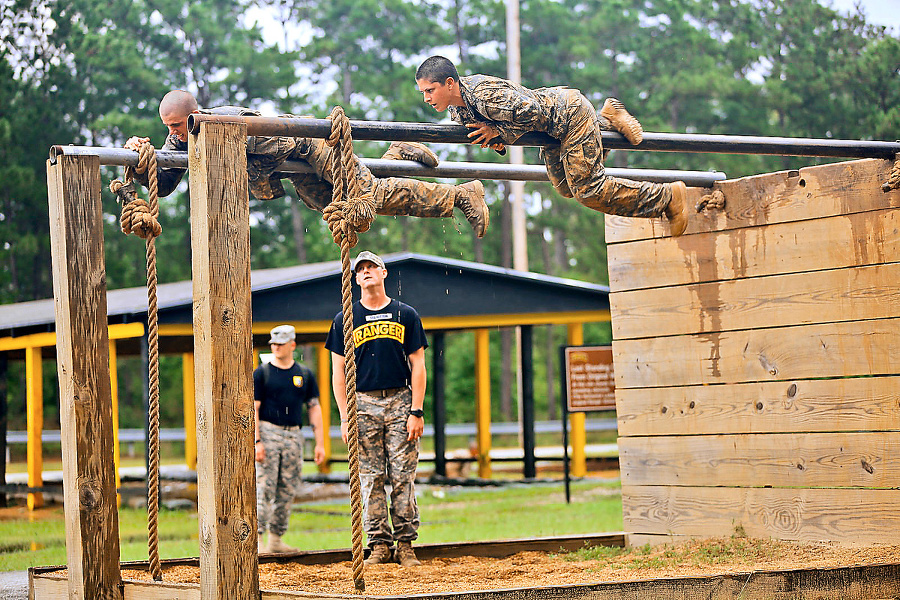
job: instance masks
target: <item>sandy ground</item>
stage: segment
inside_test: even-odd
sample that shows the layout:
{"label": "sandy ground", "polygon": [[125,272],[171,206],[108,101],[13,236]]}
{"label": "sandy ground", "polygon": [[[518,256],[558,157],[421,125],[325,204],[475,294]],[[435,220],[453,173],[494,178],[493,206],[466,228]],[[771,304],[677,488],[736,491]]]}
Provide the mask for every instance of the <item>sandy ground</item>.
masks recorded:
{"label": "sandy ground", "polygon": [[[404,568],[396,564],[365,566],[366,595],[399,595],[629,581],[662,577],[712,575],[760,570],[786,570],[796,568],[818,568],[893,563],[900,560],[900,546],[849,548],[825,544],[804,544],[742,538],[725,538],[669,545],[608,551],[601,556],[586,559],[581,555],[556,555],[538,552],[523,552],[503,559],[468,557],[426,560],[420,567]],[[260,588],[264,590],[295,590],[334,594],[354,594],[351,562],[327,565],[300,565],[293,563],[260,563]],[[199,584],[199,568],[179,566],[164,570],[163,581]],[[149,579],[149,574],[141,571],[123,571],[123,579]]]}

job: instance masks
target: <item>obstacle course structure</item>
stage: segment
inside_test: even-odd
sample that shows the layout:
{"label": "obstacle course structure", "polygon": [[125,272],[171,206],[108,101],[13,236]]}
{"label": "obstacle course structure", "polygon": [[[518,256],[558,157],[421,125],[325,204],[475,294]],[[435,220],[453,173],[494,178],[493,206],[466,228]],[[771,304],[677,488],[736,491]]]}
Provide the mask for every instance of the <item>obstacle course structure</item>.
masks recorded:
{"label": "obstacle course structure", "polygon": [[[108,372],[105,275],[98,156],[57,152],[48,165],[62,411],[68,567],[66,590],[72,598],[123,598],[125,586],[135,598],[259,598],[252,439],[249,219],[245,147],[248,123],[199,123],[189,142],[194,310],[195,383],[197,411],[200,586],[184,587],[160,583],[122,586],[120,573]],[[760,213],[743,214],[746,205],[730,187],[733,182],[712,183],[724,189],[730,211],[697,220],[683,239],[656,238],[660,222],[644,221],[621,229],[642,233],[607,234],[613,245],[610,250],[611,282],[629,247],[645,251],[634,263],[654,270],[680,264],[680,275],[713,271],[721,264],[753,269],[756,261],[766,263],[766,245],[796,234],[787,223],[772,241],[766,240],[755,259],[744,255],[746,237],[736,236],[724,248],[718,244],[720,233],[702,231],[712,222],[734,225],[734,219],[760,219]],[[840,348],[845,338],[867,333],[870,325],[890,342],[882,347],[858,348],[866,358],[856,358],[850,373],[837,369],[829,376],[872,375],[865,368],[876,363],[878,374],[897,373],[896,313],[889,317],[874,317],[854,327],[825,325],[837,331],[825,344]],[[684,385],[703,386],[705,371],[689,361],[671,361],[679,355],[678,343],[657,354],[660,364],[640,362],[654,350],[631,349],[617,333],[617,376],[624,390],[649,385],[628,372],[677,372],[679,363],[695,378]],[[59,578],[31,571],[33,596],[38,599],[60,596]],[[627,525],[640,522],[631,511],[640,511],[637,475],[624,476]],[[720,330],[701,331],[695,336],[719,336],[715,367],[721,373],[730,353],[741,352]],[[643,429],[626,427],[632,419],[619,415],[625,453],[633,452]],[[869,245],[859,242],[856,253],[898,256],[896,245]],[[868,151],[879,157],[900,150],[900,144],[878,143]],[[884,215],[881,239],[896,242],[896,226]],[[616,273],[616,291],[629,291],[624,281],[638,276]],[[777,358],[762,352],[777,374],[784,371]],[[802,212],[803,192],[796,193],[793,210]],[[828,240],[827,232],[813,228],[812,239]],[[867,358],[875,350],[887,350],[888,358]],[[667,534],[678,519],[661,519]],[[867,161],[887,173],[888,161]],[[744,193],[755,198],[759,187],[751,184]],[[262,597],[287,597],[286,593],[262,592]],[[898,192],[885,195],[895,209]],[[631,533],[657,534],[642,526]],[[649,514],[664,514],[650,503]],[[715,307],[708,303],[702,322]],[[832,193],[846,192],[847,187],[835,186]],[[820,219],[805,217],[805,227]],[[804,378],[822,377],[800,370]],[[876,525],[896,523],[889,517]],[[531,595],[547,597],[547,589]],[[840,196],[832,200],[839,205],[846,200]],[[836,512],[850,505],[836,503]],[[655,385],[668,388],[675,384],[663,382]],[[766,193],[781,198],[777,190]],[[614,311],[613,325],[620,327]]]}

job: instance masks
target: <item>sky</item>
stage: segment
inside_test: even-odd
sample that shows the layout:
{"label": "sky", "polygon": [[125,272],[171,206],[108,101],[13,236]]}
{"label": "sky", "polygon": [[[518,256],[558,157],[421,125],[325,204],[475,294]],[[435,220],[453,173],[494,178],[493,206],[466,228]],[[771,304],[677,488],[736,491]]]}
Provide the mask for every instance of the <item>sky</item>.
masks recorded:
{"label": "sky", "polygon": [[[835,9],[844,14],[850,13],[857,2],[859,3],[867,17],[867,21],[874,24],[882,25],[892,27],[896,32],[900,32],[900,0],[831,0],[831,4]],[[822,3],[827,5],[830,0],[822,0]]]}

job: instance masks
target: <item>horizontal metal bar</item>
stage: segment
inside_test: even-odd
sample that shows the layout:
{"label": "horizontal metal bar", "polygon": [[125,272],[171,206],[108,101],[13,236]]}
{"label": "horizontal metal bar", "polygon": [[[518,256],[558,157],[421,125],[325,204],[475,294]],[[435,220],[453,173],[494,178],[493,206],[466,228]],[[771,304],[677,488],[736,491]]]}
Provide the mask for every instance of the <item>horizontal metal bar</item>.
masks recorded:
{"label": "horizontal metal bar", "polygon": [[[604,148],[615,149],[669,152],[719,153],[859,158],[892,158],[900,152],[900,142],[746,136],[666,133],[645,132],[641,144],[633,146],[618,132],[602,131]],[[469,143],[469,129],[462,125],[351,120],[351,136],[357,140],[413,141],[440,143]],[[248,135],[326,138],[330,134],[331,124],[330,120],[308,118],[215,115],[196,113],[188,116],[188,128],[193,133],[199,131],[200,122],[240,122],[248,124]],[[519,138],[514,145],[533,146],[557,145],[559,141],[543,133],[528,133]]]}
{"label": "horizontal metal bar", "polygon": [[[360,158],[361,162],[377,177],[413,177],[539,181],[548,181],[545,167],[541,165],[513,165],[501,163],[443,162],[434,169],[413,161]],[[711,187],[715,182],[726,179],[725,173],[714,171],[707,172],[699,171],[607,168],[606,173],[611,176],[639,181],[666,182],[680,180],[693,187]],[[122,148],[110,148],[79,146],[53,146],[50,150],[50,161],[54,164],[60,155],[99,155],[101,165],[120,166],[136,166],[138,157],[136,152]],[[159,150],[157,154],[158,166],[165,168],[188,168],[187,153]],[[315,171],[312,166],[302,161],[287,161],[278,168],[281,173],[310,173]]]}

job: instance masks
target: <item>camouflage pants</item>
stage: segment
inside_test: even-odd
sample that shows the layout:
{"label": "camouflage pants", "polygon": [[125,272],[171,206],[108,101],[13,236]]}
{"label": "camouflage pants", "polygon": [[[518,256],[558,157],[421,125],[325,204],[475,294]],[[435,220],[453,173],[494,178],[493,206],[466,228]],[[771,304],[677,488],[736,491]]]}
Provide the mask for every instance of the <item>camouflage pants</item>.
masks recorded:
{"label": "camouflage pants", "polygon": [[[360,454],[360,471],[365,529],[369,548],[380,542],[392,545],[394,541],[414,541],[417,537],[417,530],[420,523],[414,488],[419,446],[418,440],[407,441],[407,422],[411,405],[411,390],[406,389],[385,398],[369,395],[364,392],[358,392],[358,419]],[[388,513],[386,484],[391,485],[390,500],[390,513]]]}
{"label": "camouflage pants", "polygon": [[543,147],[541,154],[545,163],[550,181],[562,196],[575,198],[586,207],[609,214],[634,217],[661,217],[671,198],[671,187],[665,184],[635,181],[607,176],[602,161],[603,148],[597,113],[588,100],[578,90],[570,90],[565,109],[568,128],[558,147]]}
{"label": "camouflage pants", "polygon": [[256,463],[256,475],[258,534],[263,534],[267,529],[278,536],[284,535],[288,527],[291,505],[298,490],[301,479],[303,456],[303,435],[300,427],[286,428],[261,420],[259,424],[261,438],[265,452],[265,461]]}
{"label": "camouflage pants", "polygon": [[[333,151],[323,139],[309,138],[271,137],[253,136],[248,139],[248,170],[252,187],[254,181],[269,176],[269,183],[281,189],[280,174],[271,174],[284,160],[304,160],[314,167],[316,173],[294,173],[288,174],[299,197],[309,208],[321,212],[331,201],[333,188],[328,167]],[[456,185],[434,183],[406,178],[377,178],[357,159],[356,164],[356,174],[363,192],[369,192],[374,196],[377,214],[388,216],[442,217],[452,216],[456,195]]]}

